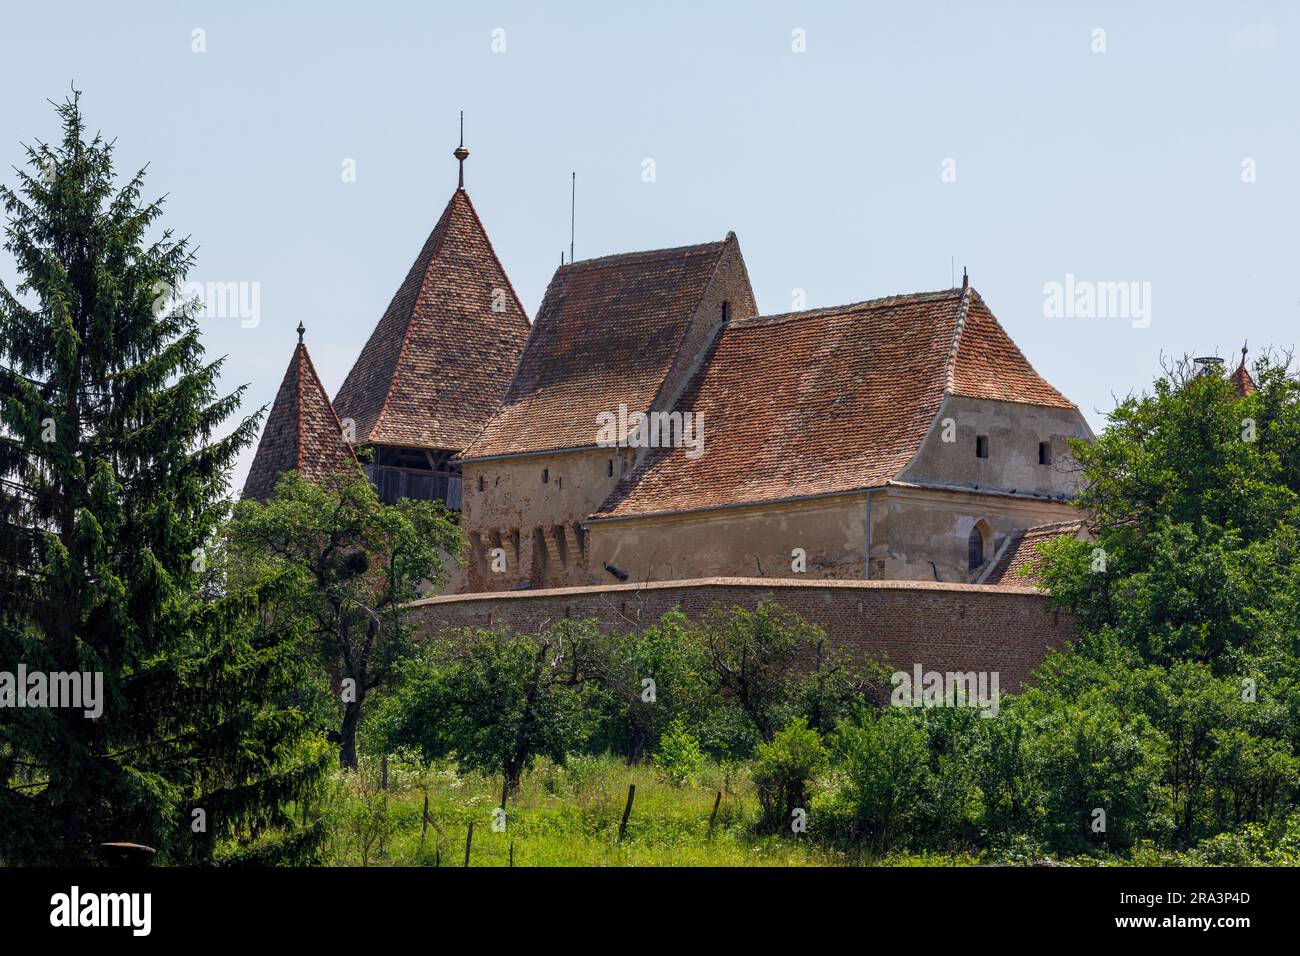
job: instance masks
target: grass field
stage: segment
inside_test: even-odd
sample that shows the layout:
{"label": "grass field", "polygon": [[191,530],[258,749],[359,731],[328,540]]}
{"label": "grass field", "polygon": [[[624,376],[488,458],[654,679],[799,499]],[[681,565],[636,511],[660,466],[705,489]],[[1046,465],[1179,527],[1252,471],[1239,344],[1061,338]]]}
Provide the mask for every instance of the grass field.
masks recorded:
{"label": "grass field", "polygon": [[[708,765],[694,782],[679,788],[658,778],[652,766],[631,767],[611,758],[574,758],[566,768],[545,763],[525,776],[519,792],[510,798],[505,829],[494,828],[494,812],[500,801],[500,779],[457,775],[453,769],[434,769],[424,773],[410,766],[390,764],[387,792],[381,788],[378,768],[367,764],[358,774],[337,778],[329,811],[334,818],[327,863],[348,866],[464,866],[468,824],[474,823],[470,866],[510,866],[512,844],[514,866],[837,866],[874,863],[897,865],[959,865],[976,861],[967,857],[923,856],[868,860],[820,847],[800,835],[768,836],[754,830],[759,809],[746,768]],[[624,839],[617,838],[630,783],[636,791]],[[422,815],[427,791],[430,823],[422,838]],[[722,794],[711,832],[709,822],[718,793]]]}

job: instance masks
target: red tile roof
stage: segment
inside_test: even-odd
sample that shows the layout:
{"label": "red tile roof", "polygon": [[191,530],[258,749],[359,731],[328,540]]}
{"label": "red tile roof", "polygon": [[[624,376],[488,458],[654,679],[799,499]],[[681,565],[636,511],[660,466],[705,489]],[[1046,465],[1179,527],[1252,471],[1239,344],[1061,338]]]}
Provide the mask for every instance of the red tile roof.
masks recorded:
{"label": "red tile roof", "polygon": [[386,444],[457,450],[465,448],[491,415],[508,386],[529,331],[528,319],[465,190],[456,190],[339,391],[334,404],[340,418],[354,419],[358,445]]}
{"label": "red tile roof", "polygon": [[1037,374],[1020,350],[1002,328],[980,296],[972,289],[968,308],[960,332],[948,390],[957,396],[1051,407],[1074,408],[1074,404]]}
{"label": "red tile roof", "polygon": [[846,306],[737,321],[727,326],[677,408],[704,415],[704,453],[692,461],[681,448],[651,451],[592,517],[626,517],[849,492],[884,484],[901,472],[917,451],[947,393],[1023,403],[1073,407],[1070,402],[1038,376],[972,289],[897,296]]}
{"label": "red tile roof", "polygon": [[[1036,526],[1014,534],[1001,550],[993,564],[979,579],[978,584],[1021,586],[1032,586],[1037,580],[1034,570],[1043,557],[1039,546],[1062,536],[1076,536],[1085,528],[1082,519]],[[1029,567],[1028,573],[1022,570]]]}
{"label": "red tile roof", "polygon": [[1245,356],[1243,351],[1243,357],[1241,365],[1229,376],[1229,380],[1233,386],[1238,397],[1246,397],[1258,391],[1256,383],[1245,366]]}
{"label": "red tile roof", "polygon": [[734,234],[719,242],[578,261],[558,268],[548,288],[517,371],[499,411],[462,455],[467,459],[594,446],[596,442],[596,415],[602,411],[614,411],[624,402],[631,412],[648,410],[668,372],[727,244],[735,242]]}
{"label": "red tile roof", "polygon": [[319,480],[351,467],[359,467],[352,446],[344,436],[341,424],[318,377],[305,345],[300,342],[296,347],[265,424],[243,491],[243,497],[265,500],[271,496],[276,482],[285,472],[295,472],[308,479]]}

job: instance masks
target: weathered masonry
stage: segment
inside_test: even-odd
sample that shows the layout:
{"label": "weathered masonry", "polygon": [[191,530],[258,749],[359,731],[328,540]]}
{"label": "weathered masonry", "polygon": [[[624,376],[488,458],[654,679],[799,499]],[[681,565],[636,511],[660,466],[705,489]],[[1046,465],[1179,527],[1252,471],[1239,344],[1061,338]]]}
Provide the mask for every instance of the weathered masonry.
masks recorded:
{"label": "weathered masonry", "polygon": [[1045,596],[1032,588],[903,581],[817,581],[741,578],[712,578],[699,580],[438,596],[412,604],[412,619],[426,635],[445,627],[496,627],[536,633],[548,623],[567,618],[594,619],[605,629],[632,631],[649,624],[676,607],[695,620],[716,608],[754,607],[767,596],[826,629],[828,640],[861,654],[870,654],[900,670],[920,663],[926,670],[998,672],[1002,691],[1013,692],[1024,683],[1049,649],[1071,638],[1072,619],[1047,609]]}

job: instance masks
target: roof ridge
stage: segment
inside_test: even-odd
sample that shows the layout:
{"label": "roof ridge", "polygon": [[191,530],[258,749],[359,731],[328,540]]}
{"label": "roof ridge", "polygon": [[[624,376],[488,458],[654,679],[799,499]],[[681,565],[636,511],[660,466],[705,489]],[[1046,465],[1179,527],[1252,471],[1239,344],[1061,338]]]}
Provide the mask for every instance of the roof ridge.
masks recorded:
{"label": "roof ridge", "polygon": [[[675,369],[677,361],[693,328],[693,321],[700,311],[702,303],[719,273],[728,246],[734,243],[738,249],[738,240],[734,232],[729,232],[727,236],[715,251],[713,264],[708,280],[702,284],[699,295],[694,304],[691,315],[691,320],[684,323],[671,359],[656,383],[648,411],[658,406],[673,403],[660,401],[664,398],[663,391]],[[712,335],[699,351],[702,355],[712,347],[724,327],[720,325],[712,330]],[[694,375],[686,374],[678,392],[684,392],[689,386]]]}
{"label": "roof ridge", "polygon": [[1022,534],[1026,534],[1036,531],[1041,531],[1070,526],[1081,525],[1085,523],[1085,519],[1081,518],[1072,519],[1046,523],[1023,529]]}
{"label": "roof ridge", "polygon": [[303,444],[302,440],[303,428],[303,360],[306,350],[305,344],[300,341],[295,348],[295,355],[296,369],[295,373],[296,409],[296,417],[294,434],[295,448],[295,472],[301,472]]}
{"label": "roof ridge", "polygon": [[476,209],[466,189],[462,187],[456,191],[463,196],[472,217],[484,239],[496,265],[500,271],[515,302],[526,321],[531,327],[531,322],[528,318],[526,309],[513,286],[508,274],[496,251],[490,236],[477,213]]}
{"label": "roof ridge", "polygon": [[405,317],[402,341],[386,391],[384,402],[370,430],[372,436],[378,434],[385,416],[389,410],[393,393],[400,371],[407,356],[408,344],[417,306],[426,289],[431,266],[437,259],[450,226],[453,206],[457,196],[465,191],[459,187],[452,195],[429,236],[434,240],[427,260],[422,268],[419,289],[411,299],[410,308]]}
{"label": "roof ridge", "polygon": [[970,300],[973,288],[968,285],[963,287],[958,302],[953,335],[945,365],[943,390],[942,394],[947,395],[952,393],[954,385],[955,370],[957,357],[959,353],[961,340],[969,310]]}
{"label": "roof ridge", "polygon": [[[685,254],[706,254],[711,251],[719,250],[729,241],[725,237],[723,240],[650,250],[642,250],[612,254],[604,256],[572,261],[560,266],[557,271],[581,271],[619,265],[639,259],[651,260]],[[733,236],[734,232],[727,235]]]}
{"label": "roof ridge", "polygon": [[894,305],[903,305],[951,296],[953,290],[929,292],[905,293],[884,296],[873,299],[833,306],[827,306],[792,312],[759,315],[734,320],[728,324],[730,328],[755,327],[814,318],[840,316],[854,312],[871,310]]}
{"label": "roof ridge", "polygon": [[[342,439],[354,461],[358,461],[353,443],[348,438],[332,402],[320,379],[305,343],[300,343],[307,369],[319,392],[320,396],[331,415]],[[299,428],[301,433],[301,382],[299,388],[299,415],[300,421]],[[301,468],[301,459],[298,464]]]}

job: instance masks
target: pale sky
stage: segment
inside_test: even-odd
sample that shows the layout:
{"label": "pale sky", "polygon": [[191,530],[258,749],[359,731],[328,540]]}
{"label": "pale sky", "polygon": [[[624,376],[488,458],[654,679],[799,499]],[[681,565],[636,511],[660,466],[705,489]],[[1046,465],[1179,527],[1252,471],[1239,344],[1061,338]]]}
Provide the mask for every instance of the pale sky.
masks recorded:
{"label": "pale sky", "polygon": [[[1081,407],[1097,431],[1114,397],[1150,383],[1162,353],[1236,356],[1242,344],[1291,348],[1300,336],[1300,260],[1294,235],[1300,216],[1300,17],[1296,5],[1251,3],[985,4],[730,3],[318,3],[259,10],[241,3],[11,4],[0,34],[0,177],[12,185],[21,142],[58,137],[50,99],[61,99],[75,80],[89,125],[116,139],[120,173],[149,162],[148,195],[169,194],[164,221],[199,247],[194,280],[257,288],[260,318],[253,328],[234,317],[203,319],[209,353],[228,356],[224,385],[249,384],[248,411],[270,401],[289,361],[299,320],[327,390],[334,395],[456,185],[457,112],[466,111],[467,189],[531,318],[569,240],[569,171],[577,170],[577,257],[710,241],[737,232],[762,313],[789,312],[800,289],[809,308],[947,287],[962,268],[1036,368]],[[1146,318],[1045,316],[1046,284],[1135,282],[1150,295]],[[0,252],[0,277],[13,282],[12,257]],[[234,479],[238,490],[252,456],[250,447]],[[645,159],[654,160],[655,182],[644,182]]]}

